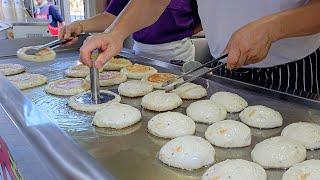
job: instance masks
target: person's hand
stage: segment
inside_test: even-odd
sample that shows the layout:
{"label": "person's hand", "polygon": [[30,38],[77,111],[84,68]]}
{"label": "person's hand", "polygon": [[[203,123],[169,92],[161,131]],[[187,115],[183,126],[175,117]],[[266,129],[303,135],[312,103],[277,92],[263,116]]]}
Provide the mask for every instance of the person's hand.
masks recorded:
{"label": "person's hand", "polygon": [[79,39],[76,36],[80,35],[84,30],[83,24],[79,21],[76,21],[68,25],[66,25],[60,28],[59,33],[59,39],[64,39],[66,40],[73,39],[67,43],[66,44],[66,45],[70,45],[75,43]]}
{"label": "person's hand", "polygon": [[[105,33],[100,33],[89,37],[85,40],[81,48],[80,49],[80,61],[84,64],[90,67],[102,68],[105,63],[120,52],[123,46],[124,38],[123,38],[118,34],[111,32],[110,33],[104,32]],[[93,51],[98,49],[99,51],[99,55],[95,61],[95,64],[92,64],[91,55]]]}
{"label": "person's hand", "polygon": [[267,55],[271,45],[273,41],[272,34],[276,32],[272,32],[272,23],[264,23],[259,21],[252,22],[246,25],[234,32],[229,41],[226,48],[225,47],[224,53],[228,53],[227,64],[228,69],[238,68],[244,65],[247,65],[257,63],[263,60]]}

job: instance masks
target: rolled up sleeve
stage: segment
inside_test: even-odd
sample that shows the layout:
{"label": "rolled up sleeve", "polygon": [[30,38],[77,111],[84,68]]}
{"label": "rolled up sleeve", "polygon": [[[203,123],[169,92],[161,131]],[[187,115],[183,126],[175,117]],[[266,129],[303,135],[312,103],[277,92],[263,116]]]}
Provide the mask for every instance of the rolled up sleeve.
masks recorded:
{"label": "rolled up sleeve", "polygon": [[107,12],[115,16],[118,16],[120,13],[125,7],[129,2],[131,0],[108,0],[108,5],[106,9],[105,8],[105,12]]}

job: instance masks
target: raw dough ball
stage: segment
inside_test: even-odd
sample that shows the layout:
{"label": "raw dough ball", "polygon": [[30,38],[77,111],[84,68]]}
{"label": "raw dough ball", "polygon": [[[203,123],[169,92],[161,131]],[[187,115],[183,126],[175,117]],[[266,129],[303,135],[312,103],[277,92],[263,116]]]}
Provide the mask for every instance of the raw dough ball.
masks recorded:
{"label": "raw dough ball", "polygon": [[186,83],[180,86],[176,89],[171,92],[173,92],[177,94],[183,99],[187,99],[191,100],[200,99],[206,96],[207,96],[207,90],[203,87],[200,85],[199,85],[192,83]]}
{"label": "raw dough ball", "polygon": [[50,82],[46,87],[45,90],[48,93],[56,95],[60,95],[65,96],[78,94],[82,92],[86,91],[90,89],[90,85],[89,84],[86,80],[79,78],[68,78],[66,79],[62,79]]}
{"label": "raw dough ball", "polygon": [[152,85],[142,82],[139,80],[131,80],[124,83],[121,83],[118,88],[118,90],[119,94],[128,97],[138,97],[143,96],[151,92],[152,92],[153,88]]}
{"label": "raw dough ball", "polygon": [[177,112],[164,112],[166,113],[162,113],[158,114],[152,118],[148,121],[148,129],[150,133],[156,136],[166,138],[175,138],[180,136],[191,135],[195,133],[195,124],[193,120],[187,116],[181,113]]}
{"label": "raw dough ball", "polygon": [[68,105],[72,108],[79,111],[90,112],[95,112],[102,109],[112,103],[118,103],[121,101],[121,97],[115,93],[110,91],[102,90],[101,89],[100,93],[105,93],[110,94],[116,97],[112,100],[107,102],[108,103],[94,104],[85,104],[79,100],[78,101],[79,97],[80,97],[87,93],[91,93],[89,91],[70,97],[69,102],[68,100]]}
{"label": "raw dough ball", "polygon": [[263,141],[257,144],[254,148],[251,153],[252,161],[256,162],[265,168],[287,168],[291,167],[291,166],[303,161],[306,157],[306,150],[304,146],[297,142],[291,139],[282,136],[278,136],[276,137],[270,138]]}
{"label": "raw dough ball", "polygon": [[113,103],[115,104],[110,104],[106,106],[102,109],[98,111],[97,111],[93,119],[93,125],[100,127],[107,127],[116,129],[120,129],[128,127],[138,122],[141,118],[141,114],[139,110],[129,105],[117,103]]}
{"label": "raw dough ball", "polygon": [[228,148],[241,147],[249,146],[251,143],[251,132],[249,127],[242,123],[237,121],[231,120],[223,120],[225,121],[220,121],[215,123],[207,128],[205,135],[206,139],[211,143],[216,146]]}
{"label": "raw dough ball", "polygon": [[[111,86],[120,84],[126,81],[127,79],[126,75],[123,73],[118,72],[120,71],[105,71],[107,72],[102,72],[99,74],[99,78],[100,86]],[[90,82],[90,76],[88,76],[87,75],[86,80]]]}
{"label": "raw dough ball", "polygon": [[255,105],[257,106],[250,106],[244,109],[239,115],[241,121],[248,125],[252,127],[261,128],[273,128],[282,126],[283,120],[283,119],[280,113],[268,107],[260,105]]}
{"label": "raw dough ball", "polygon": [[124,67],[131,65],[132,65],[131,61],[127,59],[123,58],[113,58],[107,62],[104,66],[104,70],[120,70]]}
{"label": "raw dough ball", "polygon": [[202,179],[203,180],[267,180],[267,175],[264,169],[259,165],[255,163],[246,160],[238,159],[233,159],[231,160],[229,159],[222,162],[216,164],[211,167],[203,174]]}
{"label": "raw dough ball", "polygon": [[224,107],[217,104],[212,101],[208,100],[201,100],[190,104],[186,111],[187,115],[193,119],[194,121],[199,122],[210,124],[214,123],[218,121],[224,120],[226,118],[227,112],[225,108]]}
{"label": "raw dough ball", "polygon": [[299,123],[295,123],[291,124],[284,128],[281,134],[281,135],[292,139],[296,141],[297,141],[303,145],[308,149],[312,149],[312,150],[320,148],[320,125],[312,123],[304,122],[297,122]]}
{"label": "raw dough ball", "polygon": [[19,64],[0,64],[0,74],[2,74],[6,76],[19,74],[25,71],[26,69],[25,67]]}
{"label": "raw dough ball", "polygon": [[142,99],[141,105],[146,109],[159,112],[167,111],[175,109],[179,107],[182,103],[182,102],[181,98],[177,95],[173,93],[166,93],[166,92],[161,90],[157,90],[157,91],[152,92],[144,96]]}
{"label": "raw dough ball", "polygon": [[211,144],[202,138],[195,136],[183,136],[174,139],[165,144],[160,150],[159,155],[159,159],[164,163],[170,166],[183,169],[190,170],[198,169],[204,166],[207,166],[214,163],[215,157],[215,151]]}
{"label": "raw dough ball", "polygon": [[25,53],[27,50],[32,48],[31,46],[29,47],[25,47],[21,48],[17,51],[17,55],[19,59],[26,60],[26,61],[43,62],[50,61],[55,59],[56,55],[55,51],[53,49],[47,48],[40,51],[34,55],[29,55]]}
{"label": "raw dough ball", "polygon": [[154,68],[153,67],[140,64],[133,64],[135,65],[130,65],[125,67],[121,69],[121,73],[122,72],[126,74],[128,78],[135,79],[141,79],[145,76],[152,74],[157,73],[157,70]]}
{"label": "raw dough ball", "polygon": [[21,90],[22,90],[35,87],[40,86],[46,83],[47,82],[47,78],[45,76],[38,74],[22,73],[24,74],[20,74],[12,76],[7,77],[8,80]]}
{"label": "raw dough ball", "polygon": [[228,92],[217,92],[211,96],[210,100],[214,101],[214,102],[223,106],[226,108],[227,112],[239,112],[241,111],[248,106],[248,105],[247,101],[237,94]]}
{"label": "raw dough ball", "polygon": [[301,163],[299,163],[293,166],[283,174],[282,179],[283,180],[318,180],[320,177],[320,160],[308,160]]}
{"label": "raw dough ball", "polygon": [[[167,81],[176,77],[176,75],[169,73],[153,73],[155,74],[148,75],[142,78],[142,81],[152,85],[156,89],[163,89],[162,85]],[[179,79],[174,81],[172,85],[175,84],[182,82],[183,82],[183,79]]]}

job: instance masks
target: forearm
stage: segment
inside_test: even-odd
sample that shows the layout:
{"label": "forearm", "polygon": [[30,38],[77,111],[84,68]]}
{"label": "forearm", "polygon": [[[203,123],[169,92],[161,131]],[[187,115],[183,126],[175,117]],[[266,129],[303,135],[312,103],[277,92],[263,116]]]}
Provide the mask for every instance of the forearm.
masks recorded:
{"label": "forearm", "polygon": [[113,23],[106,31],[115,33],[120,38],[124,39],[133,33],[143,28],[151,25],[155,22],[156,22],[167,6],[170,2],[170,0],[131,0],[121,13],[119,15]]}
{"label": "forearm", "polygon": [[102,32],[108,28],[116,18],[117,17],[109,13],[105,12],[100,14],[99,14],[90,18],[86,20],[77,21],[80,22],[82,26],[83,32],[89,33],[98,32]]}

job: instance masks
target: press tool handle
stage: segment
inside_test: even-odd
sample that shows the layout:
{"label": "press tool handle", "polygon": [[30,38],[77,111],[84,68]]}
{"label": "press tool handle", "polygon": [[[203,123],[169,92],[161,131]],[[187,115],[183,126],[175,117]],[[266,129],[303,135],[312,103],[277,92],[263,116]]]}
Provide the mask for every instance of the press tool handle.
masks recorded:
{"label": "press tool handle", "polygon": [[[93,103],[95,104],[99,104],[101,103],[100,96],[100,88],[99,75],[99,71],[96,67],[92,66],[90,68],[90,76],[91,94],[91,98]],[[92,57],[97,57],[97,56],[99,52],[100,51],[96,50],[92,52],[93,56],[91,56],[92,64],[93,66],[95,63],[95,59],[97,59]]]}

